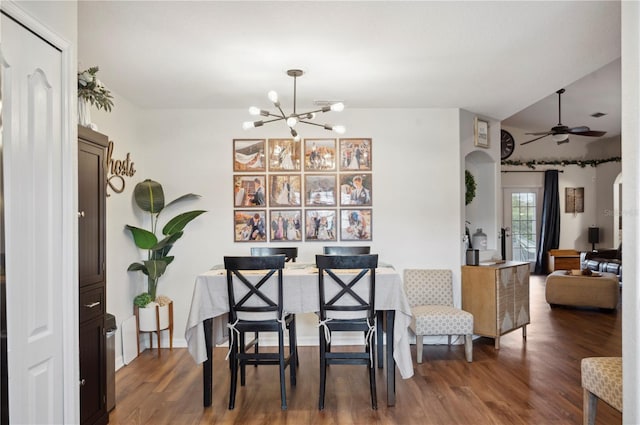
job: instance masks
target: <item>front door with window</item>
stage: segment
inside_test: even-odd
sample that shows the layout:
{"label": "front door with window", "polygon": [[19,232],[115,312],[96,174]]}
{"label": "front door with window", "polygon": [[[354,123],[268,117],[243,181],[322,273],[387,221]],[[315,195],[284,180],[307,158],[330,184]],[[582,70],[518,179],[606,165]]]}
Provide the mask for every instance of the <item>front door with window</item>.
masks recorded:
{"label": "front door with window", "polygon": [[503,226],[507,229],[505,242],[506,250],[505,254],[507,260],[530,262],[534,266],[536,261],[541,212],[541,188],[505,188],[503,194],[503,201],[504,221]]}

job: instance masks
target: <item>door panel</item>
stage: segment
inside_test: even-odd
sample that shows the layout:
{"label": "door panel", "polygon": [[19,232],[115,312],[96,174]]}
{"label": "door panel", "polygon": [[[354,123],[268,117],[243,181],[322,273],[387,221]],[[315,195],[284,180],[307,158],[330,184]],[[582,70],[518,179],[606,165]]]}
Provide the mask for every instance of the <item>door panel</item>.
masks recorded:
{"label": "door panel", "polygon": [[62,314],[62,227],[62,108],[61,93],[62,79],[61,52],[3,14],[0,23],[2,34],[3,98],[3,130],[6,240],[7,312],[9,391],[9,407],[11,423],[64,423],[64,373]]}
{"label": "door panel", "polygon": [[508,260],[529,262],[534,267],[536,260],[537,245],[539,237],[542,199],[541,194],[541,188],[505,188],[503,191],[503,214],[504,220],[503,227],[507,229],[505,245],[506,249],[506,259]]}

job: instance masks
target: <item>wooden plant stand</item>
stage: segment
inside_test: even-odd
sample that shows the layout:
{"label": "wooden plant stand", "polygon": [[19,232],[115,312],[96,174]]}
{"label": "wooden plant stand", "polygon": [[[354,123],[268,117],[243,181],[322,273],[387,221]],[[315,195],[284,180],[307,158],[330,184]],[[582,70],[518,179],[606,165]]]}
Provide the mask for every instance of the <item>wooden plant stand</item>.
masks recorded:
{"label": "wooden plant stand", "polygon": [[138,306],[134,306],[134,312],[136,319],[137,343],[138,356],[140,353],[140,333],[149,333],[150,343],[150,349],[153,349],[153,332],[155,332],[157,336],[158,356],[159,358],[161,355],[161,331],[165,330],[169,331],[169,347],[172,352],[173,346],[173,300],[168,305],[168,326],[164,328],[160,329],[160,306],[155,305],[156,325],[155,330],[140,330],[140,310]]}

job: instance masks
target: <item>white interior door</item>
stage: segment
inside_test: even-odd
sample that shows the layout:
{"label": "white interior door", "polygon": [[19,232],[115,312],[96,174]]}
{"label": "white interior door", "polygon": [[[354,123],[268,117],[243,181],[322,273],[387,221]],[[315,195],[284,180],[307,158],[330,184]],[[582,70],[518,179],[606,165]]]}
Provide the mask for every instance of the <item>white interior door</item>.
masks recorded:
{"label": "white interior door", "polygon": [[2,46],[2,130],[5,201],[7,312],[9,395],[9,413],[11,423],[49,424],[65,423],[63,330],[64,291],[62,195],[63,180],[62,77],[62,53],[3,13],[0,22]]}
{"label": "white interior door", "polygon": [[542,201],[542,188],[505,188],[503,191],[503,214],[504,220],[503,227],[507,229],[506,234],[506,260],[529,262],[534,266],[536,261],[537,246],[539,238],[540,224]]}

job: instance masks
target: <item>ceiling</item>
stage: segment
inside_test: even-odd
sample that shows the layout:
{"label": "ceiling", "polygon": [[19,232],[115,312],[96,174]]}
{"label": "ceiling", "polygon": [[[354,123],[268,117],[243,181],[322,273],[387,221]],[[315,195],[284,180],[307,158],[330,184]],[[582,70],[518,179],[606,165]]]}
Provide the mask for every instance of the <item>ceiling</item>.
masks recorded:
{"label": "ceiling", "polygon": [[[192,1],[79,1],[78,56],[81,70],[98,64],[100,77],[107,87],[141,108],[200,109],[204,108],[243,109],[253,105],[268,110],[267,90],[277,90],[286,113],[290,113],[294,80],[286,75],[286,69],[299,68],[306,72],[297,82],[298,111],[310,109],[315,100],[343,101],[348,108],[461,108],[530,131],[545,131],[557,123],[557,89],[568,88],[563,98],[562,122],[569,126],[587,125],[608,132],[607,137],[620,132],[620,1],[491,2],[369,1],[257,1]],[[593,122],[588,115],[598,111],[610,114]]]}

